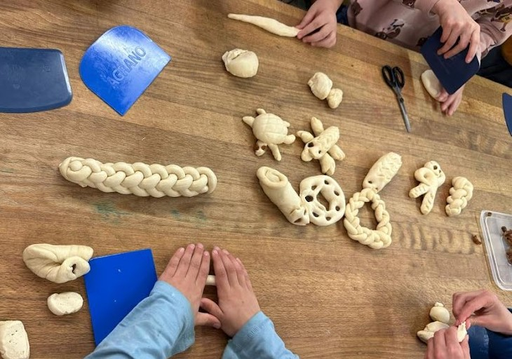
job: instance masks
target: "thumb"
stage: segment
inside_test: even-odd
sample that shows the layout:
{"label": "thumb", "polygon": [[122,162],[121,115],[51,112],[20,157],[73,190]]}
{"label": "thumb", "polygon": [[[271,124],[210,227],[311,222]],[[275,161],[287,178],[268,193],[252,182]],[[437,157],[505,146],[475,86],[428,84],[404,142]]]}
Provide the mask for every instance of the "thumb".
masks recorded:
{"label": "thumb", "polygon": [[314,9],[310,9],[306,14],[302,20],[296,27],[301,30],[311,22],[315,16],[316,12],[315,13]]}
{"label": "thumb", "polygon": [[203,309],[208,313],[220,319],[223,315],[223,313],[221,309],[218,304],[211,300],[207,298],[202,298],[200,303],[200,307]]}
{"label": "thumb", "polygon": [[219,320],[219,319],[212,315],[208,313],[206,313],[198,312],[195,319],[195,325],[198,326],[205,326],[212,327],[220,330],[221,324]]}

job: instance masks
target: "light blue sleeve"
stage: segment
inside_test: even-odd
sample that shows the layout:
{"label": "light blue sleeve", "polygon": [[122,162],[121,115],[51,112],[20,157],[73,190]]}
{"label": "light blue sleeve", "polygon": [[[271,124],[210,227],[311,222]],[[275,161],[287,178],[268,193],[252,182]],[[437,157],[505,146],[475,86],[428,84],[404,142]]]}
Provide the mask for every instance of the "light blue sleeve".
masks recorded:
{"label": "light blue sleeve", "polygon": [[260,311],[248,321],[228,343],[223,354],[222,359],[295,359],[299,357],[287,349],[284,343],[278,335],[271,320]]}
{"label": "light blue sleeve", "polygon": [[163,281],[158,281],[155,285],[149,296],[138,304],[98,346],[94,352],[89,355],[84,359],[166,359],[189,348],[194,342],[194,318],[191,306],[187,299],[175,288]]}

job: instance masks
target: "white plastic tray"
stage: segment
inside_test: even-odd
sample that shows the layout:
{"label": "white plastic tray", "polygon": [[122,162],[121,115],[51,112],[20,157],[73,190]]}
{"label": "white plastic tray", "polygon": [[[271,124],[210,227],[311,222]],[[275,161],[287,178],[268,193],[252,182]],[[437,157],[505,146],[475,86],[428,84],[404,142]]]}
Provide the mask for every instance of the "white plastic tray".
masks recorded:
{"label": "white plastic tray", "polygon": [[512,291],[512,264],[509,263],[506,256],[506,252],[509,246],[502,236],[502,227],[504,226],[508,229],[512,229],[512,215],[505,214],[486,210],[482,210],[480,218],[480,222],[482,229],[487,255],[493,278],[498,287],[506,291]]}

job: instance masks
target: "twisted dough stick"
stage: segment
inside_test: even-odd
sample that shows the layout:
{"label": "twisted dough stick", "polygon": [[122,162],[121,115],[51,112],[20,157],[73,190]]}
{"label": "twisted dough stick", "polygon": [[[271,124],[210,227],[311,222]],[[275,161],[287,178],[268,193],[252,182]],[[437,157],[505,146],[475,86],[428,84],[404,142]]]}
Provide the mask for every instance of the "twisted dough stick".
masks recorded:
{"label": "twisted dough stick", "polygon": [[68,157],[59,166],[60,172],[64,178],[83,187],[93,187],[105,192],[117,192],[123,194],[132,194],[143,197],[150,196],[159,198],[164,196],[177,197],[181,196],[190,197],[200,194],[213,192],[216,187],[217,179],[213,171],[206,167],[195,168],[191,167],[180,167],[176,165],[163,166],[158,164],[149,165],[139,162],[132,164],[121,162],[104,164],[94,159],[85,159],[77,157]]}
{"label": "twisted dough stick", "polygon": [[[379,249],[388,247],[391,243],[392,226],[391,226],[389,213],[386,211],[384,202],[373,188],[365,188],[360,192],[355,193],[346,206],[344,224],[350,238],[370,247],[374,249]],[[358,214],[359,209],[363,207],[365,203],[372,201],[371,206],[375,213],[375,217],[378,222],[376,230],[372,230],[361,226]]]}
{"label": "twisted dough stick", "polygon": [[450,216],[459,215],[463,209],[467,206],[467,204],[472,197],[473,193],[473,186],[470,181],[463,177],[455,177],[452,181],[452,187],[449,191],[450,195],[447,199],[447,205],[445,208],[447,215]]}

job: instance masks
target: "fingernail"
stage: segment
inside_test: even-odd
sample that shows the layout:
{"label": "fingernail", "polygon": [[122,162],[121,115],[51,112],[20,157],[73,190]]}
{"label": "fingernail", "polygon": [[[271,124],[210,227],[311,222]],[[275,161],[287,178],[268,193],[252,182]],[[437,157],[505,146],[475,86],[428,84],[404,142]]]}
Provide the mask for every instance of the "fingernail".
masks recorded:
{"label": "fingernail", "polygon": [[198,248],[202,249],[205,247],[200,243],[198,243],[197,246]]}
{"label": "fingernail", "polygon": [[218,250],[221,249],[217,246],[214,246],[213,248],[214,250]]}
{"label": "fingernail", "polygon": [[224,249],[222,250],[224,254],[228,254],[230,253],[226,250]]}
{"label": "fingernail", "polygon": [[182,246],[181,248],[178,249],[178,252],[181,253],[185,250]]}
{"label": "fingernail", "polygon": [[241,263],[241,262],[240,258],[236,258],[237,261]]}
{"label": "fingernail", "polygon": [[212,252],[212,255],[217,256],[218,254],[217,248],[216,250],[215,248]]}
{"label": "fingernail", "polygon": [[209,255],[210,254],[206,251],[203,253],[204,257],[208,257]]}

